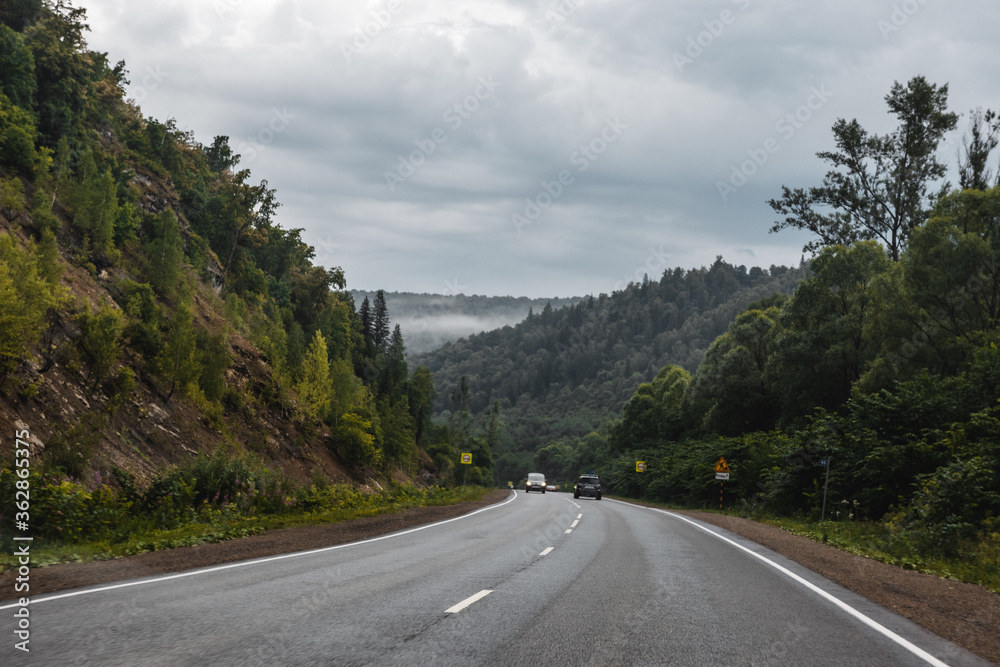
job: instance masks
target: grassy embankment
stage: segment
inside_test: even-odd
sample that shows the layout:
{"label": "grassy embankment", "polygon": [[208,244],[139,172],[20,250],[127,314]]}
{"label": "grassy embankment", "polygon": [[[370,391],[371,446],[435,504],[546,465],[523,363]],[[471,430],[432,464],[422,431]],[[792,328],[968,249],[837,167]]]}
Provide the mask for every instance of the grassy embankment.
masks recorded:
{"label": "grassy embankment", "polygon": [[[480,500],[488,490],[481,487],[423,488],[395,483],[373,489],[347,484],[330,484],[318,479],[310,485],[296,484],[249,458],[200,457],[163,473],[142,488],[128,474],[117,471],[112,480],[91,480],[88,484],[58,474],[32,473],[27,479],[30,496],[28,531],[16,534],[32,536],[32,564],[36,567],[57,563],[103,560],[146,552],[244,537],[279,528],[325,524],[402,511],[411,508]],[[13,502],[19,478],[9,466],[0,468],[0,495],[11,507],[0,507],[0,541],[8,544],[13,536]],[[0,555],[0,571],[17,566],[11,549]]]}
{"label": "grassy embankment", "polygon": [[913,570],[984,586],[1000,594],[1000,532],[981,533],[978,540],[963,541],[945,550],[935,549],[927,543],[935,541],[933,536],[898,530],[889,525],[867,521],[812,521],[783,517],[767,517],[759,521],[852,553]]}

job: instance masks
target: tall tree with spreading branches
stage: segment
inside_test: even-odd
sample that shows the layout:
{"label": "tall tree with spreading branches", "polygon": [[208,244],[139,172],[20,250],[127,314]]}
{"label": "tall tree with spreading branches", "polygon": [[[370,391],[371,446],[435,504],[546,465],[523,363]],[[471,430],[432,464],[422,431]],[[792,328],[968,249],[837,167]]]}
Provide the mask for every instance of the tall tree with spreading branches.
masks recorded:
{"label": "tall tree with spreading branches", "polygon": [[782,197],[767,202],[782,218],[773,225],[771,232],[793,227],[810,231],[819,237],[805,245],[804,250],[815,253],[827,245],[849,245],[858,240],[876,240],[882,243],[891,259],[898,260],[914,228],[926,221],[930,204],[947,190],[947,185],[934,192],[930,188],[946,174],[946,166],[937,159],[936,152],[943,135],[956,127],[957,115],[947,111],[948,86],[930,84],[923,76],[916,76],[905,85],[896,82],[885,99],[890,113],[898,119],[899,126],[887,136],[869,133],[855,120],[839,119],[832,128],[837,150],[819,152],[817,156],[834,167],[824,178],[823,185],[805,190],[782,187]]}

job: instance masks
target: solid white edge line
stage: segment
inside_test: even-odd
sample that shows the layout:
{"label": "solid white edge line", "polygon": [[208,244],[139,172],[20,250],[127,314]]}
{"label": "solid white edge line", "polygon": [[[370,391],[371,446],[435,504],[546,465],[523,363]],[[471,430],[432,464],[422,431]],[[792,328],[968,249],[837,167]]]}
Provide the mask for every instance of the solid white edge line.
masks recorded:
{"label": "solid white edge line", "polygon": [[457,613],[468,607],[491,593],[492,589],[485,589],[445,610],[445,613]]}
{"label": "solid white edge line", "polygon": [[664,510],[626,503],[621,503],[635,507],[639,507],[661,513],[683,521],[745,552],[767,564],[822,597],[850,615],[935,667],[949,667],[947,664],[877,622],[839,599],[777,563],[726,537],[688,518]]}
{"label": "solid white edge line", "polygon": [[[258,559],[184,572],[151,579],[147,579],[54,595],[37,599],[28,596],[31,605],[49,601],[117,589],[154,583],[241,567],[260,564],[326,552],[375,542],[405,535],[453,522],[483,512],[505,506],[517,498],[516,491],[510,499],[460,516],[395,533],[350,543]],[[11,604],[0,606],[0,610],[23,606],[16,602]]]}
{"label": "solid white edge line", "polygon": [[553,545],[544,549],[541,553],[540,551],[539,556],[545,556],[552,552],[554,549]]}

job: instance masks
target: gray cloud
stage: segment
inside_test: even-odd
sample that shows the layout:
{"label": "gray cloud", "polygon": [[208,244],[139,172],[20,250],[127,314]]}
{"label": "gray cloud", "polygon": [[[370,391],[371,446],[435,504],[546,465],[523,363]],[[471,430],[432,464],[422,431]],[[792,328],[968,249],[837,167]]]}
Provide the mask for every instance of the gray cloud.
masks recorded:
{"label": "gray cloud", "polygon": [[[710,264],[718,254],[735,263],[797,264],[805,238],[789,233],[767,234],[774,217],[765,202],[785,184],[799,188],[819,182],[825,169],[814,153],[831,148],[830,127],[838,117],[854,118],[878,132],[892,129],[882,99],[893,83],[922,73],[935,83],[949,83],[953,110],[964,112],[977,105],[1000,108],[1000,87],[994,75],[999,49],[993,31],[1000,9],[985,1],[966,3],[959,12],[937,0],[817,2],[778,0],[627,2],[620,0],[478,0],[457,5],[439,0],[348,2],[236,0],[129,3],[122,0],[87,0],[92,46],[130,64],[133,91],[147,115],[175,117],[204,143],[226,133],[256,177],[278,189],[281,225],[302,228],[322,263],[343,266],[352,288],[439,292],[455,278],[471,292],[536,296],[572,295],[607,291],[647,262],[650,246],[670,253],[673,264],[689,267]],[[717,188],[771,137],[780,147],[724,202]],[[558,180],[560,172],[570,172],[572,180],[520,234],[511,218]],[[823,87],[833,94],[790,134],[777,125]],[[154,89],[140,89],[143,71],[157,67],[168,73]],[[614,118],[627,127],[614,142],[600,143],[601,132]],[[275,112],[294,115],[279,132],[268,132]],[[581,147],[601,148],[581,171]]]}

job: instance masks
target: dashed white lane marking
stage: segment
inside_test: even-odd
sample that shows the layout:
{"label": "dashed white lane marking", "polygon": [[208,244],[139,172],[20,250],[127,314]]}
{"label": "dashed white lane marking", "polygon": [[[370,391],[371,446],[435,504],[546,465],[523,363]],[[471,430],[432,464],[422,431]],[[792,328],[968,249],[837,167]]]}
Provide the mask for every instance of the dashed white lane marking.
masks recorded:
{"label": "dashed white lane marking", "polygon": [[571,533],[573,529],[571,528],[564,530],[565,534],[567,534]]}
{"label": "dashed white lane marking", "polygon": [[[145,585],[169,580],[205,574],[218,571],[255,565],[348,548],[394,538],[457,521],[507,505],[518,498],[516,491],[509,499],[501,503],[491,505],[457,517],[382,536],[339,545],[265,558],[234,563],[154,578],[117,584],[53,595],[48,597],[31,599],[32,605],[44,602],[128,587]],[[0,605],[0,610],[7,609],[20,605],[17,601],[6,605]]]}
{"label": "dashed white lane marking", "polygon": [[445,613],[457,613],[468,607],[491,593],[492,589],[485,589],[445,610]]}
{"label": "dashed white lane marking", "polygon": [[571,524],[570,528],[574,528],[578,525],[579,521],[579,519],[575,519]]}
{"label": "dashed white lane marking", "polygon": [[683,516],[654,508],[643,508],[659,512],[683,521],[737,548],[758,559],[812,591],[879,633],[896,643],[931,665],[938,667],[949,667],[947,664],[852,607],[839,599],[784,567],[740,544]]}
{"label": "dashed white lane marking", "polygon": [[553,551],[554,547],[550,546],[545,549],[541,552],[540,552],[539,556],[543,556],[547,555]]}
{"label": "dashed white lane marking", "polygon": [[581,513],[577,515],[577,519],[581,519],[582,517],[582,513]]}

